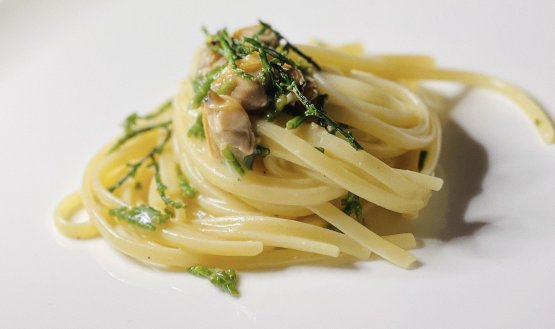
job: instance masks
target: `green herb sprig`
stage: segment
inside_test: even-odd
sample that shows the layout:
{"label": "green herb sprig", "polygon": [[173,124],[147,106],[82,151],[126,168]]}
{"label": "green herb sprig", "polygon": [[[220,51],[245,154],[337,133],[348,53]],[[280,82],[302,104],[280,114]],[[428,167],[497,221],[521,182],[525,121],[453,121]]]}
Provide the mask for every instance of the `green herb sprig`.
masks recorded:
{"label": "green herb sprig", "polygon": [[235,270],[231,269],[227,269],[211,268],[203,266],[193,266],[187,269],[188,272],[194,275],[208,279],[213,285],[219,288],[228,294],[235,297],[239,296],[239,292],[237,288],[238,278]]}
{"label": "green herb sprig", "polygon": [[359,196],[351,192],[348,192],[347,196],[341,200],[342,211],[346,214],[349,215],[354,214],[356,218],[358,221],[362,221],[362,208]]}
{"label": "green herb sprig", "polygon": [[256,157],[262,157],[262,158],[267,156],[270,154],[270,150],[260,145],[256,145],[256,146],[252,154],[248,155],[244,158],[244,164],[247,169],[252,170],[254,161]]}
{"label": "green herb sprig", "polygon": [[110,150],[110,152],[114,152],[130,140],[139,135],[158,129],[167,129],[172,123],[171,121],[167,121],[160,123],[148,126],[143,127],[136,129],[133,127],[136,120],[135,113],[127,118],[124,127],[124,135],[119,138],[114,145]]}
{"label": "green herb sprig", "polygon": [[307,118],[303,113],[302,115],[298,115],[294,117],[286,122],[286,128],[289,129],[289,130],[298,128],[306,119]]}
{"label": "green herb sprig", "polygon": [[357,151],[363,148],[353,136],[351,131],[347,129],[344,125],[338,123],[330,117],[321,109],[319,109],[306,98],[294,83],[292,83],[289,88],[297,97],[301,103],[305,106],[306,110],[304,113],[306,117],[315,117],[320,119],[320,124],[331,134],[335,134],[336,130],[342,135],[343,135],[349,144]]}
{"label": "green herb sprig", "polygon": [[134,130],[131,134],[126,134],[125,141],[121,145],[127,141],[139,135],[155,129],[162,129],[167,133],[161,143],[150,149],[148,153],[143,157],[136,162],[127,164],[129,168],[128,172],[113,184],[112,186],[108,187],[108,191],[113,192],[124,184],[128,180],[135,177],[139,168],[143,166],[147,161],[152,159],[156,155],[161,154],[165,146],[169,141],[171,137],[171,130],[168,126],[172,123],[168,122],[163,124],[145,127],[150,129],[144,129]]}
{"label": "green herb sprig", "polygon": [[149,165],[153,167],[155,172],[154,177],[157,190],[158,193],[163,202],[169,207],[176,209],[180,209],[185,207],[185,204],[177,200],[175,200],[168,196],[166,192],[167,186],[162,182],[160,171],[159,164],[154,154],[151,157],[151,164]]}
{"label": "green herb sprig", "polygon": [[212,69],[204,75],[199,75],[194,79],[193,79],[192,83],[194,94],[192,98],[192,108],[196,109],[200,106],[203,100],[207,95],[211,85],[215,78],[217,74],[221,72],[225,67],[227,65],[221,65]]}
{"label": "green herb sprig", "polygon": [[[156,185],[156,189],[160,197],[166,206],[163,212],[150,206],[142,205],[131,207],[122,207],[109,210],[110,215],[127,222],[149,230],[155,230],[158,225],[163,224],[166,220],[175,215],[175,210],[186,207],[186,204],[167,195],[167,187],[161,177],[160,169],[158,158],[163,152],[165,147],[170,140],[173,131],[171,127],[171,121],[168,121],[139,128],[137,128],[137,122],[139,119],[148,120],[154,119],[171,107],[171,102],[167,102],[156,111],[148,115],[141,117],[136,114],[129,115],[124,123],[124,134],[116,143],[112,149],[113,152],[130,140],[142,134],[156,130],[162,130],[165,134],[163,139],[153,147],[141,158],[137,162],[127,164],[129,170],[108,189],[112,193],[130,179],[135,177],[138,171],[141,167],[145,166],[154,170],[154,180]],[[189,185],[190,191],[195,190]]]}
{"label": "green herb sprig", "polygon": [[237,159],[230,148],[227,146],[223,148],[221,152],[224,159],[232,169],[233,169],[241,176],[245,174],[245,172],[239,161]]}
{"label": "green herb sprig", "polygon": [[[360,202],[360,198],[352,192],[348,192],[345,198],[341,199],[342,211],[346,214],[350,216],[354,214],[356,219],[363,224],[362,211],[362,207]],[[327,228],[340,233],[344,233],[332,224],[328,224]],[[321,153],[324,153],[325,149],[322,149]],[[315,148],[319,149],[318,147]]]}
{"label": "green herb sprig", "polygon": [[172,105],[172,99],[169,99],[161,105],[154,111],[143,116],[141,116],[136,113],[131,114],[124,120],[123,125],[124,131],[124,135],[131,133],[135,130],[138,120],[151,120],[156,118],[168,111]]}
{"label": "green herb sprig", "polygon": [[188,138],[189,137],[194,137],[204,139],[205,137],[205,133],[203,125],[203,116],[201,112],[196,118],[195,122],[190,128],[187,133]]}
{"label": "green herb sprig", "polygon": [[[323,101],[317,106],[305,96],[289,72],[293,70],[301,70],[305,72],[305,68],[300,66],[288,56],[288,51],[293,51],[317,70],[322,69],[314,60],[292,44],[280,33],[267,23],[260,21],[261,29],[252,37],[243,37],[239,40],[230,37],[225,29],[219,31],[214,35],[208,34],[208,45],[210,49],[219,53],[227,60],[227,64],[238,73],[240,77],[244,79],[253,80],[254,77],[239,69],[236,62],[254,51],[258,52],[262,65],[262,74],[259,80],[266,88],[269,98],[277,100],[287,92],[293,92],[305,109],[303,116],[298,116],[286,124],[288,129],[293,129],[297,127],[309,117],[317,118],[317,123],[325,128],[331,134],[338,132],[348,141],[351,146],[357,150],[363,149],[353,136],[350,130],[327,115],[324,111]],[[278,48],[265,44],[259,40],[259,36],[266,31],[271,31],[277,38]],[[271,119],[276,116],[276,110],[270,109],[266,115]]]}
{"label": "green herb sprig", "polygon": [[136,113],[133,113],[126,117],[122,125],[124,129],[124,134],[121,136],[110,150],[112,152],[118,149],[128,141],[133,138],[144,133],[160,128],[168,127],[171,123],[171,121],[166,121],[153,125],[142,127],[137,129],[137,125],[140,120],[152,120],[157,118],[172,108],[172,101],[170,98],[155,110],[147,115],[141,116]]}
{"label": "green herb sprig", "polygon": [[167,221],[170,217],[170,215],[162,212],[154,208],[147,205],[140,205],[131,208],[123,207],[112,209],[109,212],[110,215],[134,225],[138,226],[145,229],[153,231],[156,230],[157,226]]}
{"label": "green herb sprig", "polygon": [[[283,40],[285,43],[284,49],[285,51],[292,50],[309,63],[314,66],[317,70],[321,70],[321,68],[311,57],[307,55],[291,43],[280,33],[276,30],[269,24],[260,20],[259,21],[260,25],[265,29],[268,29],[274,33],[279,41]],[[264,33],[264,30],[260,30],[258,34]]]}
{"label": "green herb sprig", "polygon": [[[250,52],[248,49],[238,47],[236,41],[229,36],[226,29],[222,29],[216,33],[217,40],[219,41],[220,48],[216,48],[221,55],[225,57],[228,61],[229,66],[238,74],[238,76],[246,80],[250,80],[253,81],[257,79],[255,77],[247,73],[238,67],[236,61],[240,59]],[[242,51],[240,57],[238,51],[240,48]]]}
{"label": "green herb sprig", "polygon": [[176,168],[179,185],[180,188],[183,196],[190,198],[194,198],[198,194],[197,190],[193,187],[191,185],[187,178],[186,178],[179,165],[177,165]]}

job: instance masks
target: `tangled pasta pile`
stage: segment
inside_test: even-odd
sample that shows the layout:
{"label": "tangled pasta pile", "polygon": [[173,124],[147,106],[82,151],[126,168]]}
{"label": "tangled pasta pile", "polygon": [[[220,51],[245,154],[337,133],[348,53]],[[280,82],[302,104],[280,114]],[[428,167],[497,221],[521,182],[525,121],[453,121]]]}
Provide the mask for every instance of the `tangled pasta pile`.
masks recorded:
{"label": "tangled pasta pile", "polygon": [[[255,26],[238,30],[230,35],[225,29],[208,35],[195,63],[194,78],[184,82],[176,96],[151,114],[142,117],[135,114],[127,118],[123,136],[106,146],[95,156],[86,169],[81,191],[66,198],[57,209],[56,226],[67,236],[86,238],[101,235],[120,251],[142,262],[180,268],[193,268],[198,265],[222,268],[264,268],[329,259],[348,261],[368,259],[372,253],[406,269],[417,261],[408,250],[416,245],[411,233],[380,237],[365,226],[363,219],[370,220],[373,209],[380,207],[412,218],[425,207],[433,191],[441,190],[442,180],[434,176],[441,148],[441,127],[437,116],[417,94],[418,82],[424,80],[448,80],[496,90],[516,101],[533,121],[546,142],[553,142],[553,126],[542,110],[519,89],[497,79],[474,73],[438,69],[432,58],[425,56],[366,56],[357,45],[341,47],[295,46],[267,23],[262,22]],[[71,220],[74,213],[84,205],[90,221],[78,223]],[[216,281],[234,277],[221,272],[199,273]]]}

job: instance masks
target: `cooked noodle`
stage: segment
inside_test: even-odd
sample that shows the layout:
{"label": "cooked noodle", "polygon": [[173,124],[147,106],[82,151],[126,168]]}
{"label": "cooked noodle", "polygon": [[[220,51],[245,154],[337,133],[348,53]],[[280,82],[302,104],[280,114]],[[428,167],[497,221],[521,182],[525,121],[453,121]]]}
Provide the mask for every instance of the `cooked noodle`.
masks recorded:
{"label": "cooked noodle", "polygon": [[[542,137],[548,142],[554,142],[553,126],[542,110],[518,88],[497,79],[474,73],[437,69],[432,58],[421,56],[365,56],[327,47],[301,46],[302,50],[313,58],[323,69],[311,74],[319,93],[328,95],[325,111],[335,120],[347,125],[364,150],[356,150],[339,134],[333,135],[314,122],[301,124],[297,129],[286,129],[283,117],[271,122],[260,116],[251,116],[252,125],[259,144],[271,151],[241,177],[222,160],[212,156],[206,139],[188,137],[188,130],[196,123],[199,110],[190,107],[194,92],[189,81],[183,83],[171,106],[171,110],[138,125],[150,125],[171,120],[172,129],[171,142],[157,158],[161,179],[167,187],[167,195],[186,203],[186,208],[175,209],[171,219],[154,230],[148,230],[118,219],[109,213],[111,209],[145,204],[161,210],[167,207],[157,190],[156,177],[148,167],[140,168],[132,179],[125,181],[114,193],[108,190],[128,169],[128,164],[136,161],[167,137],[167,130],[157,129],[136,136],[114,151],[111,142],[95,156],[86,168],[80,193],[74,193],[61,202],[56,212],[56,225],[61,232],[70,237],[87,238],[101,235],[118,250],[142,262],[180,268],[201,264],[207,266],[242,268],[262,268],[325,260],[348,261],[369,259],[372,253],[404,268],[412,266],[417,259],[406,250],[416,246],[412,233],[382,237],[372,232],[362,223],[341,211],[340,201],[350,192],[361,198],[365,218],[373,205],[411,217],[416,216],[427,204],[433,191],[441,190],[442,180],[434,176],[441,148],[441,128],[438,117],[411,87],[423,80],[447,80],[495,90],[514,100],[535,123]],[[181,196],[179,176],[180,171],[197,191],[195,198]],[[85,222],[75,222],[71,219],[82,206],[90,218]]]}

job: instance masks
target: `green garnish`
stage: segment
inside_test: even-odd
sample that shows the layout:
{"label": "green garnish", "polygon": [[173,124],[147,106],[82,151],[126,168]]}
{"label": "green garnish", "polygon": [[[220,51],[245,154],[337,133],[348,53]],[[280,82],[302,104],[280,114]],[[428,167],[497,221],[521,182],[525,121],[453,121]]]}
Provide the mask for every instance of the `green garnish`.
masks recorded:
{"label": "green garnish", "polygon": [[[287,90],[294,93],[298,100],[305,108],[304,116],[309,117],[317,117],[319,125],[325,127],[328,132],[334,134],[337,130],[343,135],[353,148],[357,150],[362,149],[362,146],[355,140],[350,131],[335,121],[323,111],[323,106],[318,107],[307,98],[298,87],[297,84],[283,66],[272,63],[271,67],[266,69],[272,76],[271,80],[276,82],[278,90]],[[249,38],[245,38],[246,41],[254,45],[260,51],[267,52],[283,63],[288,64],[297,69],[296,64],[286,57],[274,51],[270,51],[268,46],[264,46],[257,40]],[[300,118],[296,117],[293,122],[288,122],[288,129],[293,129],[301,123]]]}
{"label": "green garnish", "polygon": [[170,218],[170,215],[163,213],[158,210],[147,205],[142,205],[130,208],[124,207],[109,210],[110,215],[134,225],[141,227],[148,230],[155,231],[158,225],[162,224]]}
{"label": "green garnish", "polygon": [[167,110],[171,109],[172,104],[172,100],[169,99],[152,112],[144,116],[140,116],[136,113],[131,114],[123,121],[124,134],[129,134],[133,132],[136,128],[137,122],[140,120],[151,120],[156,118],[167,111]]}
{"label": "green garnish", "polygon": [[228,77],[222,82],[216,91],[217,94],[222,95],[228,95],[234,90],[237,85],[237,83],[232,77]]}
{"label": "green garnish", "polygon": [[222,149],[222,155],[226,161],[230,166],[232,168],[241,176],[244,175],[245,172],[241,165],[231,150],[228,146],[227,146]]}
{"label": "green garnish", "polygon": [[[342,211],[346,214],[350,216],[354,214],[356,219],[363,224],[362,212],[362,208],[359,196],[358,196],[351,192],[348,192],[346,197],[341,200]],[[337,232],[344,233],[332,224],[328,224],[327,228]]]}
{"label": "green garnish", "polygon": [[351,131],[335,121],[324,112],[323,109],[319,109],[309,100],[302,93],[296,85],[293,80],[288,87],[288,90],[292,91],[297,97],[300,102],[305,106],[306,110],[304,113],[307,117],[315,117],[319,119],[318,121],[319,125],[325,127],[327,131],[331,134],[335,134],[338,130],[340,134],[344,136],[347,141],[355,150],[359,150],[363,148],[356,140],[353,136]]}
{"label": "green garnish", "polygon": [[295,62],[291,59],[285,54],[279,52],[274,48],[266,45],[259,41],[258,39],[249,37],[243,37],[244,42],[251,44],[255,49],[255,50],[259,52],[259,56],[263,65],[263,69],[271,75],[271,66],[266,55],[269,55],[278,61],[280,65],[287,64],[294,68],[298,68]]}
{"label": "green garnish", "polygon": [[343,207],[342,211],[346,214],[349,215],[354,214],[357,220],[362,221],[362,209],[359,196],[358,196],[351,192],[348,192],[347,196],[343,199],[341,201],[341,206]]}
{"label": "green garnish", "polygon": [[194,275],[208,279],[213,285],[219,288],[228,294],[235,297],[239,296],[239,292],[237,288],[238,280],[235,270],[231,269],[227,269],[211,268],[203,266],[193,266],[187,269],[188,272]]}
{"label": "green garnish", "polygon": [[289,130],[298,128],[301,124],[305,121],[306,117],[305,115],[299,115],[287,121],[286,126],[287,130],[288,128]]}
{"label": "green garnish", "polygon": [[186,178],[179,165],[177,165],[176,168],[179,185],[180,188],[183,196],[185,196],[189,198],[194,198],[197,194],[197,190],[193,187],[190,184],[190,183],[187,178]]}
{"label": "green garnish", "polygon": [[130,208],[124,207],[112,209],[109,212],[111,215],[143,228],[150,230],[155,230],[157,225],[162,223],[175,214],[173,210],[183,208],[187,205],[179,201],[175,200],[166,195],[167,186],[163,182],[160,175],[159,165],[156,157],[161,153],[171,137],[171,130],[165,126],[166,135],[162,142],[149,150],[148,154],[135,163],[128,164],[130,170],[112,186],[107,189],[112,193],[129,179],[135,176],[139,168],[145,164],[147,160],[150,160],[149,167],[154,168],[155,173],[154,175],[157,191],[163,201],[167,206],[163,213],[156,209],[146,205],[143,205]]}
{"label": "green garnish", "polygon": [[162,128],[162,129],[166,129],[173,123],[170,121],[166,121],[158,124],[147,126],[137,129],[134,128],[136,120],[135,113],[126,119],[126,123],[124,125],[124,136],[120,137],[114,146],[109,150],[112,152],[118,149],[128,141],[133,138],[137,136],[148,132],[154,130]]}
{"label": "green garnish", "polygon": [[187,137],[205,138],[205,134],[203,124],[203,118],[202,113],[198,115],[197,116],[195,122],[190,128],[187,133]]}
{"label": "green garnish", "polygon": [[[271,31],[275,34],[279,41],[283,40],[285,43],[284,50],[287,51],[290,49],[294,51],[296,53],[301,57],[314,66],[317,70],[321,70],[320,66],[315,62],[312,58],[305,54],[292,44],[269,24],[259,20],[259,22],[262,27]],[[263,30],[259,31],[259,35],[265,31]]]}
{"label": "green garnish", "polygon": [[257,156],[264,157],[265,157],[270,154],[270,150],[260,145],[256,145],[256,146],[252,154],[248,155],[244,158],[244,163],[246,168],[252,170],[254,160]]}
{"label": "green garnish", "polygon": [[287,100],[287,96],[286,96],[282,94],[275,99],[275,107],[276,111],[280,111],[286,106],[288,102]]}
{"label": "green garnish", "polygon": [[155,172],[154,177],[157,191],[161,198],[164,203],[169,207],[176,209],[180,209],[185,207],[186,205],[179,201],[173,199],[166,194],[167,186],[163,182],[161,178],[159,166],[158,162],[154,155],[151,155],[151,165],[154,169]]}
{"label": "green garnish", "polygon": [[[296,53],[305,61],[311,64],[314,69],[320,70],[320,66],[310,57],[306,55],[265,22],[260,21],[261,29],[252,37],[243,36],[240,40],[230,37],[225,29],[219,31],[213,35],[207,34],[207,46],[212,50],[222,55],[227,61],[229,66],[243,79],[254,80],[254,77],[240,70],[237,66],[237,61],[254,52],[258,53],[262,66],[261,75],[256,79],[265,86],[267,95],[274,106],[267,109],[266,115],[269,120],[273,120],[277,113],[287,105],[286,93],[293,93],[305,109],[303,116],[315,118],[317,123],[324,128],[331,134],[338,132],[348,141],[351,146],[357,150],[363,148],[355,139],[350,130],[327,115],[324,111],[324,106],[325,97],[319,97],[313,101],[309,100],[303,93],[292,75],[296,72],[308,73],[310,68],[306,68],[304,62],[302,67],[288,56],[290,50]],[[259,36],[268,30],[277,38],[277,47],[260,42]],[[303,122],[300,117],[296,117],[287,123],[287,129],[294,129]]]}
{"label": "green garnish", "polygon": [[135,113],[130,114],[124,121],[122,125],[124,129],[124,135],[118,139],[115,145],[111,148],[110,152],[115,151],[129,140],[141,134],[160,128],[168,127],[171,123],[171,121],[167,121],[153,125],[140,128],[137,129],[137,122],[140,120],[151,120],[156,118],[170,109],[172,105],[172,100],[170,99],[165,102],[154,111],[144,116],[141,116]]}
{"label": "green garnish", "polygon": [[[164,122],[157,124],[140,128],[136,127],[137,120],[142,119],[150,120],[155,118],[166,111],[172,106],[169,100],[152,113],[143,117],[133,114],[127,117],[124,124],[124,134],[113,147],[112,151],[117,149],[131,139],[141,134],[155,130],[163,130],[165,133],[163,140],[149,150],[147,154],[135,162],[126,164],[129,168],[128,172],[115,182],[112,186],[108,187],[108,191],[113,192],[120,187],[131,178],[135,177],[139,169],[149,161],[148,167],[154,168],[154,178],[158,194],[167,206],[163,214],[160,210],[147,206],[141,206],[130,208],[124,207],[110,210],[110,214],[124,220],[150,230],[155,230],[155,224],[160,223],[175,214],[175,209],[184,208],[186,205],[182,202],[173,199],[166,194],[167,187],[162,180],[157,156],[161,155],[165,147],[171,138],[172,132],[171,125],[171,121]],[[140,182],[136,182],[135,186],[136,190],[142,188]]]}
{"label": "green garnish", "polygon": [[128,172],[112,185],[112,186],[108,187],[108,191],[113,193],[116,189],[123,185],[128,179],[135,177],[138,170],[144,163],[147,160],[144,158],[135,163],[128,163],[127,165],[129,169]]}
{"label": "green garnish", "polygon": [[325,153],[325,148],[321,147],[315,146],[316,149],[322,153]]}
{"label": "green garnish", "polygon": [[238,76],[246,80],[254,81],[255,77],[247,73],[242,70],[237,66],[236,61],[241,58],[237,52],[243,49],[239,49],[234,39],[229,36],[226,29],[224,29],[217,32],[216,36],[219,42],[220,47],[216,49],[221,55],[225,57],[228,61],[229,66],[236,72]]}
{"label": "green garnish", "polygon": [[167,121],[167,123],[160,125],[146,127],[148,130],[141,129],[132,131],[131,133],[125,133],[124,137],[120,138],[121,144],[118,142],[115,146],[121,145],[130,139],[142,133],[156,129],[162,129],[166,131],[166,135],[162,142],[149,150],[149,152],[141,159],[134,163],[128,163],[127,165],[129,168],[128,172],[112,185],[113,186],[108,187],[108,191],[113,192],[118,188],[122,186],[128,179],[135,177],[138,170],[141,167],[150,159],[156,155],[161,154],[165,146],[169,141],[171,137],[171,130],[168,126],[172,123]]}
{"label": "green garnish", "polygon": [[130,133],[134,130],[135,127],[137,122],[140,118],[140,116],[136,113],[132,113],[125,119],[122,125],[124,129],[124,132],[125,134]]}
{"label": "green garnish", "polygon": [[212,69],[206,74],[197,76],[192,82],[193,87],[194,95],[192,99],[192,108],[196,109],[200,106],[203,100],[206,96],[215,77],[224,67],[225,69],[225,65],[221,65],[216,67]]}

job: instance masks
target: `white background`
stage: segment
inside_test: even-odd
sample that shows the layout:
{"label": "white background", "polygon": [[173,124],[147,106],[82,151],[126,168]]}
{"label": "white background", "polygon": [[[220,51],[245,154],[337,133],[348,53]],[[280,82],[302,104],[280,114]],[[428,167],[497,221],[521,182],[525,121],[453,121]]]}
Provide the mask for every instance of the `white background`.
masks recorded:
{"label": "white background", "polygon": [[112,250],[103,240],[73,241],[54,232],[51,215],[58,200],[78,187],[86,161],[107,141],[120,132],[119,122],[132,111],[146,112],[176,92],[179,81],[187,77],[192,52],[203,39],[199,27],[204,24],[212,30],[225,26],[233,28],[253,23],[263,17],[296,43],[318,38],[337,43],[362,40],[370,53],[421,53],[434,55],[441,66],[469,69],[499,76],[526,89],[555,117],[555,1],[248,1],[151,1],[0,1],[0,221],[0,328],[244,328],[555,328],[555,147],[543,145],[532,126],[511,102],[489,91],[471,90],[453,107],[452,120],[445,125],[445,149],[441,163],[447,183],[443,192],[436,195],[424,220],[403,227],[412,229],[424,244],[415,253],[423,266],[407,272],[379,260],[341,268],[302,266],[268,272],[241,273],[241,298],[230,298],[203,281],[183,273],[157,272],[135,263]]}

